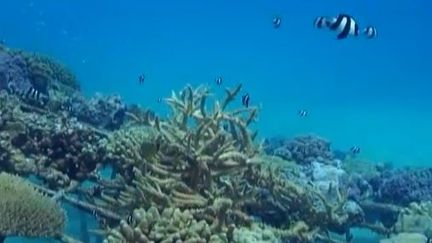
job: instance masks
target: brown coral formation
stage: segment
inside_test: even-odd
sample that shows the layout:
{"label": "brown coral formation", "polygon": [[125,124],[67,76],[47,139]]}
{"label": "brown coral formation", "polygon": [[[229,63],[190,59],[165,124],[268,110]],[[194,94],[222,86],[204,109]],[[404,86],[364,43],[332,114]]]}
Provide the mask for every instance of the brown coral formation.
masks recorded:
{"label": "brown coral formation", "polygon": [[89,176],[96,168],[105,154],[98,145],[104,134],[100,132],[61,115],[52,114],[43,112],[38,113],[36,108],[21,105],[15,97],[2,93],[0,100],[4,105],[1,115],[4,120],[0,134],[1,139],[0,144],[0,157],[2,162],[0,165],[4,170],[21,174],[28,174],[33,173],[43,178],[54,187],[61,187],[68,186],[71,180],[76,180],[81,181],[89,178]]}
{"label": "brown coral formation", "polygon": [[38,237],[50,237],[59,238],[62,236],[66,218],[64,212],[58,204],[54,201],[35,190],[29,183],[19,177],[2,172],[0,175],[0,226],[0,241],[4,240],[4,237],[13,236]]}

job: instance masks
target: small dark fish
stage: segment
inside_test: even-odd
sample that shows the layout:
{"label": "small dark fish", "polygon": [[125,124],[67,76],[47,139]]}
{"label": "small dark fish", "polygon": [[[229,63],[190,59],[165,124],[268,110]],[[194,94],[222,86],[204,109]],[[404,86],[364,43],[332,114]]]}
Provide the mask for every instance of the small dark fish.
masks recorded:
{"label": "small dark fish", "polygon": [[130,215],[126,218],[126,222],[129,224],[133,224],[134,223],[134,219],[132,214]]}
{"label": "small dark fish", "polygon": [[63,110],[70,113],[73,112],[73,107],[69,104],[62,104],[61,106],[61,110]]}
{"label": "small dark fish", "polygon": [[242,105],[246,107],[247,108],[249,107],[250,99],[249,93],[247,93],[243,95],[242,98]]}
{"label": "small dark fish", "polygon": [[307,110],[301,109],[303,110],[299,110],[298,113],[298,115],[302,117],[307,117],[309,113]]}
{"label": "small dark fish", "polygon": [[63,110],[67,112],[72,113],[74,109],[73,108],[73,103],[71,99],[66,100],[62,105],[61,103],[61,110]]}
{"label": "small dark fish", "polygon": [[139,84],[143,84],[145,80],[146,76],[143,74],[141,74],[138,79],[139,80]]}
{"label": "small dark fish", "polygon": [[221,85],[223,82],[223,81],[222,77],[218,77],[215,81],[215,82],[217,85]]}
{"label": "small dark fish", "polygon": [[100,185],[96,185],[98,186],[93,187],[91,191],[90,192],[92,196],[100,196],[102,192],[102,187]]}
{"label": "small dark fish", "polygon": [[229,127],[228,123],[224,123],[222,126],[223,130],[227,132],[229,132]]}
{"label": "small dark fish", "polygon": [[377,34],[377,31],[375,27],[371,26],[367,26],[363,31],[363,34],[369,39],[375,38]]}
{"label": "small dark fish", "polygon": [[333,18],[319,17],[315,19],[315,27],[317,28],[328,27],[329,29],[338,33],[337,38],[339,40],[347,38],[349,36],[353,36],[357,37],[359,34],[359,27],[355,20],[352,16],[345,14],[340,14],[336,17],[338,18]]}
{"label": "small dark fish", "polygon": [[273,27],[276,29],[280,27],[281,25],[281,18],[279,16],[275,16],[277,17],[274,17],[272,23],[273,23]]}
{"label": "small dark fish", "polygon": [[356,146],[352,146],[350,149],[351,153],[354,154],[359,154],[360,152],[360,148]]}

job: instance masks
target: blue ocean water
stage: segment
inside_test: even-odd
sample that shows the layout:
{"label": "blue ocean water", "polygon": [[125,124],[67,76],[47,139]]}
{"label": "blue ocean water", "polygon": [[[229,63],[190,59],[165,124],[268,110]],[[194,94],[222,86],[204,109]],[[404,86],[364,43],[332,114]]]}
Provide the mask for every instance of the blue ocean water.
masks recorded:
{"label": "blue ocean water", "polygon": [[[362,148],[361,158],[372,161],[391,161],[400,166],[428,166],[432,156],[431,142],[432,134],[432,68],[432,35],[430,31],[432,2],[424,0],[372,1],[301,0],[207,1],[188,0],[182,1],[149,1],[129,0],[123,1],[101,0],[87,1],[19,0],[9,1],[3,0],[1,4],[0,25],[0,36],[9,46],[51,54],[73,69],[80,79],[83,90],[89,96],[96,92],[120,94],[127,102],[150,106],[157,111],[164,112],[166,108],[156,102],[159,97],[164,97],[188,83],[213,85],[216,76],[222,76],[227,86],[243,83],[245,90],[251,94],[251,103],[263,105],[258,125],[261,136],[290,135],[315,133],[331,140],[336,148],[346,149],[355,144]],[[364,38],[336,40],[333,33],[313,28],[313,20],[318,16],[334,16],[341,12],[355,16],[361,26],[374,25],[378,31],[377,38],[370,40]],[[278,29],[271,28],[274,15],[282,16],[282,26]],[[310,114],[305,120],[296,115],[298,109],[307,109]],[[138,85],[137,76],[143,72],[147,75],[144,85]]]}
{"label": "blue ocean water", "polygon": [[[157,98],[167,96],[172,89],[178,89],[186,83],[212,83],[216,76],[223,76],[226,86],[241,82],[251,95],[252,103],[262,103],[263,108],[259,125],[262,136],[282,134],[289,135],[313,132],[330,139],[336,147],[346,148],[355,144],[363,148],[363,157],[373,160],[390,160],[402,165],[426,165],[432,156],[430,146],[432,113],[431,108],[432,54],[430,24],[432,3],[423,0],[373,1],[317,1],[283,1],[279,0],[263,1],[156,1],[84,1],[16,0],[3,3],[0,18],[0,35],[11,46],[43,52],[56,57],[69,66],[78,74],[85,92],[90,95],[96,92],[120,94],[127,101],[151,106],[158,111]],[[362,38],[337,41],[332,33],[315,29],[312,24],[316,16],[334,16],[340,13],[348,13],[355,16],[361,26],[374,25],[378,30],[378,38],[371,40]],[[276,15],[282,16],[281,29],[272,29],[271,20]],[[299,119],[295,112],[301,108],[308,109],[311,115],[306,119]],[[137,86],[137,76],[143,72],[147,75],[145,86]]]}

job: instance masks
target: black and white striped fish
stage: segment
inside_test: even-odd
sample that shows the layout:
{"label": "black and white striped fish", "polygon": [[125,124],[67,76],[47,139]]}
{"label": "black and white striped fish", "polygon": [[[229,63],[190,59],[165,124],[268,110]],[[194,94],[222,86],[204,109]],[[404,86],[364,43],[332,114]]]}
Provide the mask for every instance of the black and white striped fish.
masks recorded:
{"label": "black and white striped fish", "polygon": [[141,74],[138,78],[139,84],[143,84],[145,80],[146,77],[145,74]]}
{"label": "black and white striped fish", "polygon": [[307,117],[309,113],[307,110],[301,109],[303,110],[299,110],[298,113],[298,115],[301,117]]}
{"label": "black and white striped fish", "polygon": [[356,154],[360,153],[360,148],[356,146],[352,146],[350,149],[350,150],[352,154]]}
{"label": "black and white striped fish", "polygon": [[13,82],[9,82],[8,84],[8,88],[11,93],[19,96],[23,99],[31,100],[39,102],[41,105],[45,105],[47,103],[48,99],[48,97],[43,94],[42,94],[36,89],[31,86],[23,90],[18,89]]}
{"label": "black and white striped fish", "polygon": [[243,95],[242,98],[242,105],[246,107],[247,109],[249,106],[250,101],[250,97],[249,93],[247,93]]}
{"label": "black and white striped fish", "polygon": [[279,16],[275,16],[277,17],[274,17],[272,23],[273,23],[273,27],[276,29],[280,27],[281,25],[281,18]]}
{"label": "black and white striped fish", "polygon": [[333,18],[319,17],[315,20],[315,27],[319,28],[328,27],[329,29],[338,33],[337,38],[339,40],[347,38],[349,36],[353,36],[357,37],[359,34],[359,26],[356,21],[352,16],[345,14],[339,14],[337,18]]}
{"label": "black and white striped fish", "polygon": [[371,26],[366,26],[368,27],[364,28],[363,33],[368,39],[371,39],[376,37],[377,33],[377,31],[375,27]]}
{"label": "black and white striped fish", "polygon": [[74,112],[73,102],[72,99],[68,99],[66,100],[62,103],[60,107],[61,109],[62,110],[70,113]]}
{"label": "black and white striped fish", "polygon": [[220,76],[216,78],[215,82],[217,85],[221,85],[223,82],[222,76],[221,78]]}

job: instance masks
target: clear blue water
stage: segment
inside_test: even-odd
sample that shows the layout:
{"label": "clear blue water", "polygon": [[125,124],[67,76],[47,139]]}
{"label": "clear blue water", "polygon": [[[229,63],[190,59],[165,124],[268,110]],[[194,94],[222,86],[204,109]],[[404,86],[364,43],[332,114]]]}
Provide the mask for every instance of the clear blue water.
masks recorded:
{"label": "clear blue water", "polygon": [[[2,1],[0,16],[0,36],[9,46],[42,52],[54,56],[72,68],[78,75],[85,93],[90,96],[96,92],[120,94],[128,102],[139,103],[159,111],[165,111],[156,101],[159,97],[168,96],[172,89],[177,90],[187,83],[196,84],[207,83],[211,85],[217,76],[223,76],[225,85],[234,85],[241,82],[251,95],[251,103],[261,103],[263,107],[258,126],[263,136],[315,133],[330,139],[336,148],[345,149],[353,145],[361,146],[364,160],[378,161],[389,160],[401,166],[428,166],[432,157],[431,141],[432,133],[432,35],[431,30],[432,2],[425,0],[372,1],[308,0],[200,1],[196,0],[174,1],[104,0],[84,1],[24,0]],[[343,12],[355,16],[361,26],[374,25],[378,30],[378,37],[370,41],[363,38],[336,41],[333,33],[313,28],[313,19],[318,16],[333,16]],[[276,15],[282,16],[282,27],[276,30],[272,28],[272,18]],[[311,115],[304,120],[297,116],[297,109],[308,109]],[[139,86],[136,77],[143,72],[147,75],[145,85]]]}

